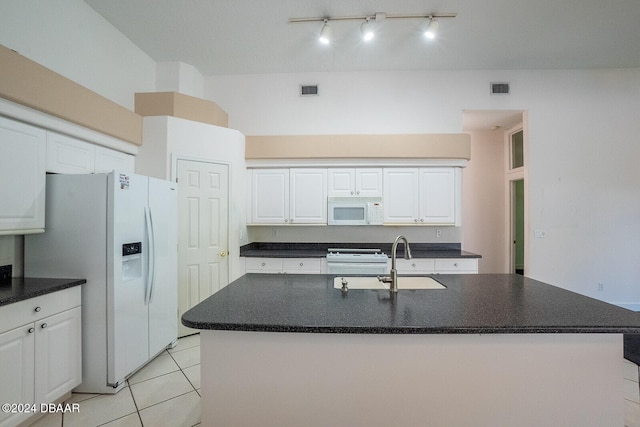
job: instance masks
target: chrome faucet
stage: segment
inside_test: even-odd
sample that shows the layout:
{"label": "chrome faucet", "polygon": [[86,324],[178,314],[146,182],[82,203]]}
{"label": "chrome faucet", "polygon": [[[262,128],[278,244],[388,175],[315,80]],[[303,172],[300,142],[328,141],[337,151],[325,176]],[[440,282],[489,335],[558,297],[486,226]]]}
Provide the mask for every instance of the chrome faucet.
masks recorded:
{"label": "chrome faucet", "polygon": [[387,277],[380,277],[378,278],[381,282],[390,284],[390,292],[398,292],[397,280],[396,257],[397,251],[397,247],[400,240],[403,240],[405,249],[404,254],[404,258],[408,260],[412,258],[409,244],[405,236],[399,235],[395,240],[392,246],[392,257],[390,275]]}

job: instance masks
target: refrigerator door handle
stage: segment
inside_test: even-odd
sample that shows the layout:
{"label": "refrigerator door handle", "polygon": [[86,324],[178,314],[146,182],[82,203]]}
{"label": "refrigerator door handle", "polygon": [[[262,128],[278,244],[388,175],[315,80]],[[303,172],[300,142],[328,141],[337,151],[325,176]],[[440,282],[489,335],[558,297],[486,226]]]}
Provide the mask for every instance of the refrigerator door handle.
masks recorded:
{"label": "refrigerator door handle", "polygon": [[149,304],[151,300],[153,287],[155,280],[155,242],[154,229],[152,219],[151,210],[149,206],[145,206],[145,223],[147,231],[147,237],[148,241],[147,250],[147,276],[145,294],[145,304]]}

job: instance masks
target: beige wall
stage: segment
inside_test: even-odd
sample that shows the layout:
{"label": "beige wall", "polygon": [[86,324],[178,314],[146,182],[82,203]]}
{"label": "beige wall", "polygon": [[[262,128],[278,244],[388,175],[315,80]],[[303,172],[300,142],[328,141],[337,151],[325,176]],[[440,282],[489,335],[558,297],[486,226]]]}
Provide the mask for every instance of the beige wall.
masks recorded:
{"label": "beige wall", "polygon": [[471,142],[471,159],[463,170],[462,246],[466,250],[483,255],[479,263],[479,273],[504,273],[507,269],[505,249],[505,220],[505,191],[503,130],[495,131],[478,131],[470,132]]}
{"label": "beige wall", "polygon": [[123,140],[139,146],[142,142],[142,117],[106,98],[5,47],[0,44],[0,97],[85,127]]}
{"label": "beige wall", "polygon": [[469,136],[465,134],[365,134],[351,135],[290,135],[246,136],[246,159],[312,159],[335,158],[404,158],[469,159],[470,153]]}

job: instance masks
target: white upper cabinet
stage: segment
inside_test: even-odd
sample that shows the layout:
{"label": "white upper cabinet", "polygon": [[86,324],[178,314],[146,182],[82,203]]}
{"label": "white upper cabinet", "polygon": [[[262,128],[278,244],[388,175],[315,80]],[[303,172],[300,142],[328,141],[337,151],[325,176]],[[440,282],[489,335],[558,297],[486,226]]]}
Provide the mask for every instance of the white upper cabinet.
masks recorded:
{"label": "white upper cabinet", "polygon": [[251,223],[258,224],[285,224],[289,222],[289,169],[255,169],[250,171],[251,191]]}
{"label": "white upper cabinet", "polygon": [[327,224],[327,176],[326,169],[304,168],[293,168],[291,169],[253,169],[249,170],[251,186],[250,195],[251,199],[250,206],[251,217],[250,224]]}
{"label": "white upper cabinet", "polygon": [[429,168],[384,168],[384,210],[385,214],[384,223],[391,224],[438,225],[459,225],[460,188],[460,175],[459,168],[449,167],[433,167]]}
{"label": "white upper cabinet", "polygon": [[82,174],[93,173],[94,169],[95,153],[95,145],[64,135],[53,132],[47,132],[47,171],[52,173],[73,174]]}
{"label": "white upper cabinet", "polygon": [[0,119],[0,234],[24,234],[44,231],[45,205],[45,180],[46,132],[42,129],[2,117]]}
{"label": "white upper cabinet", "polygon": [[456,211],[455,201],[456,197],[455,172],[454,168],[422,168],[420,171],[420,195],[419,199],[420,207],[420,222],[428,224],[454,224]]}
{"label": "white upper cabinet", "polygon": [[134,173],[135,169],[135,156],[100,146],[96,146],[94,173],[108,173],[114,170],[129,173]]}
{"label": "white upper cabinet", "polygon": [[110,172],[114,170],[131,173],[134,173],[134,156],[114,150],[103,147],[84,141],[75,138],[49,131],[47,134],[47,157],[46,168],[47,172],[56,173],[73,174],[106,173]]}
{"label": "white upper cabinet", "polygon": [[327,224],[327,169],[314,169],[296,168],[290,170],[290,199],[289,201],[290,211],[289,224]]}
{"label": "white upper cabinet", "polygon": [[419,168],[384,168],[384,197],[383,201],[384,219],[384,223],[405,224],[409,224],[418,223],[419,213]]}
{"label": "white upper cabinet", "polygon": [[382,197],[382,168],[330,168],[328,171],[328,197],[349,197],[353,196],[366,197]]}

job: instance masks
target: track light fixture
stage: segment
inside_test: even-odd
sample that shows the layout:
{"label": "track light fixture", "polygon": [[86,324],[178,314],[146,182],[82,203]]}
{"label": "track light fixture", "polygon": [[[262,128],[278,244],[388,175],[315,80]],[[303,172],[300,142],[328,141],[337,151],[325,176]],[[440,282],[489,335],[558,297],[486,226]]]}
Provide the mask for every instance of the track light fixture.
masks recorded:
{"label": "track light fixture", "polygon": [[328,21],[351,21],[355,20],[364,21],[361,25],[360,29],[364,40],[369,41],[375,37],[374,26],[373,20],[376,24],[386,19],[427,19],[428,21],[426,29],[424,33],[426,38],[435,39],[439,25],[438,19],[447,18],[454,18],[458,15],[455,13],[436,13],[420,15],[405,15],[399,14],[393,15],[388,15],[382,12],[378,12],[373,15],[336,17],[289,18],[289,23],[314,22],[323,22],[320,32],[319,41],[324,44],[330,44],[331,40],[331,27]]}
{"label": "track light fixture", "polygon": [[429,39],[435,39],[437,34],[437,32],[439,25],[438,21],[434,18],[430,18],[429,20],[424,35]]}
{"label": "track light fixture", "polygon": [[367,17],[365,22],[361,24],[361,31],[364,41],[368,41],[372,40],[375,36],[372,25],[370,22],[370,18],[368,17]]}
{"label": "track light fixture", "polygon": [[328,22],[327,18],[326,20],[325,18],[323,27],[322,27],[320,32],[319,41],[323,44],[330,44],[331,38],[331,28],[328,23]]}

